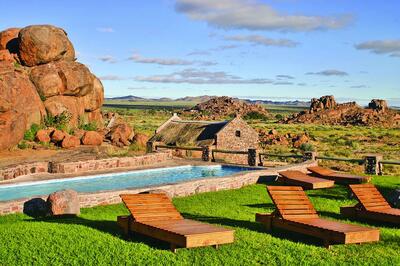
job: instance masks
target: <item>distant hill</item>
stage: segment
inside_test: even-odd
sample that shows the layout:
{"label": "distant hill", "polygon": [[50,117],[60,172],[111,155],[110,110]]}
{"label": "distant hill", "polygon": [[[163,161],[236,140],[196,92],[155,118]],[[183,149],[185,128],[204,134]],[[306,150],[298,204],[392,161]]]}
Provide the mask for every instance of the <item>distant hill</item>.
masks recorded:
{"label": "distant hill", "polygon": [[[118,97],[106,98],[106,100],[114,100],[134,102],[193,102],[200,103],[205,102],[217,97],[217,96],[204,95],[200,96],[188,96],[175,99],[167,98],[168,97],[160,98],[146,98],[130,95],[126,96],[122,96]],[[295,106],[304,107],[309,107],[311,102],[305,101],[297,101],[299,100],[291,101],[282,101],[262,100],[240,99],[245,102],[252,104],[256,104],[279,105]],[[239,99],[238,97],[233,99]]]}

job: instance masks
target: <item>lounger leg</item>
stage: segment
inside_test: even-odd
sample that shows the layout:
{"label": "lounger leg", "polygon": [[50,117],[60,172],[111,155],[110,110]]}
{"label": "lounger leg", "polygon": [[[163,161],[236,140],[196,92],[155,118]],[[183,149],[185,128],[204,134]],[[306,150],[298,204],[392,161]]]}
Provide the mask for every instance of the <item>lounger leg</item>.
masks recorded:
{"label": "lounger leg", "polygon": [[220,248],[219,247],[219,245],[217,244],[212,246],[216,249]]}
{"label": "lounger leg", "polygon": [[171,243],[170,246],[170,250],[174,253],[176,253],[177,247],[176,245]]}
{"label": "lounger leg", "polygon": [[330,249],[331,248],[331,244],[329,240],[325,239],[324,238],[324,243],[323,244],[325,248]]}

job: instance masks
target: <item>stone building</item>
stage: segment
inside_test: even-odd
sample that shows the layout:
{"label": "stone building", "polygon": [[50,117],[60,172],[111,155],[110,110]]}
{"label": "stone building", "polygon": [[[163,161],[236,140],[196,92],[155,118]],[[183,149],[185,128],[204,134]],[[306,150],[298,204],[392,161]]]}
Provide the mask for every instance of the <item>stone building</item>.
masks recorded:
{"label": "stone building", "polygon": [[[183,120],[175,114],[157,129],[149,141],[153,147],[157,145],[165,145],[187,147],[201,147],[208,146],[210,150],[215,149],[223,150],[246,151],[258,148],[258,133],[239,116],[231,120],[215,122],[216,121],[203,121]],[[248,156],[244,154],[226,154],[218,153],[215,159],[233,163],[238,163],[247,164],[248,160]],[[201,157],[201,151],[177,151],[181,156]]]}

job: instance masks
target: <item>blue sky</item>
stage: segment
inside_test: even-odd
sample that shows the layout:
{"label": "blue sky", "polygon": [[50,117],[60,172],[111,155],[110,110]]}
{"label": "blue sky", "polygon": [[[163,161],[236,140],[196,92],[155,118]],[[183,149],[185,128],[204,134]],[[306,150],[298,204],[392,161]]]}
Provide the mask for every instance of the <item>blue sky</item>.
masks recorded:
{"label": "blue sky", "polygon": [[202,95],[225,95],[256,98],[282,98],[305,99],[333,93],[339,100],[384,98],[396,104],[400,96],[400,5],[400,1],[296,0],[175,0],[131,1],[72,1],[9,1],[6,8],[15,12],[3,12],[0,22],[0,28],[19,27],[34,24],[53,24],[65,29],[74,45],[79,61],[89,66],[92,71],[102,79],[107,96],[134,95],[148,97],[174,97]]}

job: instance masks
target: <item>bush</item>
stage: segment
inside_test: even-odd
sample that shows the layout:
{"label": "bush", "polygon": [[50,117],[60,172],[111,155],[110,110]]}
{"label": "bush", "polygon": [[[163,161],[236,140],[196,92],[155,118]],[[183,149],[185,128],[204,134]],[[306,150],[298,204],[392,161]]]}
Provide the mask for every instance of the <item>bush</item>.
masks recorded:
{"label": "bush", "polygon": [[30,145],[24,140],[23,140],[16,146],[20,149],[25,149],[30,148]]}
{"label": "bush", "polygon": [[66,131],[68,126],[68,124],[71,118],[71,114],[69,112],[65,111],[64,112],[57,116],[47,115],[44,120],[44,123],[46,127],[54,127],[60,130],[62,130]]}
{"label": "bush", "polygon": [[41,128],[40,126],[36,124],[32,124],[29,130],[27,130],[24,134],[24,140],[30,141],[34,141],[37,133]]}
{"label": "bush", "polygon": [[79,128],[86,131],[96,131],[98,129],[97,124],[96,122],[89,122],[91,123],[81,124],[80,123]]}
{"label": "bush", "polygon": [[281,120],[285,117],[281,114],[276,114],[275,117],[275,119],[280,120]]}
{"label": "bush", "polygon": [[315,150],[313,145],[310,143],[305,143],[301,144],[299,148],[301,149],[299,150],[305,151],[309,151],[307,152],[313,151]]}
{"label": "bush", "polygon": [[258,112],[253,111],[248,113],[244,116],[244,119],[249,120],[266,120],[267,118],[267,116],[263,114]]}

